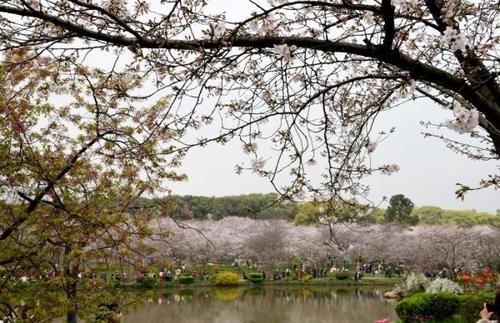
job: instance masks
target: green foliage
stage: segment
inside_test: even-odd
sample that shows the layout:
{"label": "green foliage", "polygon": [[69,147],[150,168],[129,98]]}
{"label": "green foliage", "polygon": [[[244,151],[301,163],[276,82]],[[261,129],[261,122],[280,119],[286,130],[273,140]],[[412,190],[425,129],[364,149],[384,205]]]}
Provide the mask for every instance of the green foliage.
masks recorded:
{"label": "green foliage", "polygon": [[[472,323],[477,321],[479,312],[483,307],[483,303],[494,303],[494,294],[491,292],[487,293],[482,293],[467,295],[460,295],[460,306],[459,313],[460,317],[465,321],[463,322],[468,322]],[[500,319],[499,317],[495,319]],[[494,319],[494,317],[491,318]]]}
{"label": "green foliage", "polygon": [[399,317],[405,322],[416,322],[422,319],[429,319],[440,320],[449,319],[459,311],[460,305],[460,300],[457,295],[446,293],[426,294],[422,293],[418,293],[402,300],[396,305],[396,311]]}
{"label": "green foliage", "polygon": [[263,282],[264,281],[262,273],[254,272],[253,273],[249,273],[248,278],[248,280],[252,282],[253,283],[258,284]]}
{"label": "green foliage", "polygon": [[151,277],[144,277],[141,282],[141,287],[142,287],[146,288],[151,289],[155,287],[157,283],[155,279]]}
{"label": "green foliage", "polygon": [[313,279],[312,275],[308,274],[305,274],[303,277],[303,281],[307,282]]}
{"label": "green foliage", "polygon": [[401,194],[398,194],[391,197],[389,201],[389,205],[387,209],[385,214],[385,218],[386,222],[392,222],[396,223],[414,225],[418,223],[418,217],[411,215],[414,205],[412,201],[408,198]]}
{"label": "green foliage", "polygon": [[215,275],[214,282],[216,286],[230,286],[239,285],[240,279],[239,274],[233,272],[229,272],[225,271],[226,272],[221,272]]}
{"label": "green foliage", "polygon": [[375,212],[376,210],[366,215],[367,207],[360,205],[350,205],[346,203],[337,203],[333,201],[329,203],[323,203],[309,202],[301,203],[298,207],[294,222],[297,225],[305,225],[316,224],[320,222],[320,218],[323,217],[336,221],[341,221],[348,222],[354,220],[365,223],[376,223]]}
{"label": "green foliage", "polygon": [[293,220],[297,212],[297,206],[295,202],[284,202],[278,201],[278,195],[273,192],[268,194],[253,194],[233,196],[219,197],[189,196],[170,196],[164,199],[170,206],[170,217],[182,219],[206,219],[210,217],[214,219],[220,219],[226,216],[230,216],[249,217],[255,219],[284,219]]}
{"label": "green foliage", "polygon": [[193,279],[192,275],[180,275],[178,279],[179,283],[184,284],[190,284],[194,283],[194,277]]}
{"label": "green foliage", "polygon": [[314,203],[310,202],[306,202],[299,205],[294,221],[296,225],[307,225],[319,223],[319,219],[321,214],[321,205]]}
{"label": "green foliage", "polygon": [[349,278],[350,274],[347,272],[336,272],[334,275],[337,280],[345,280]]}
{"label": "green foliage", "polygon": [[[306,202],[298,204],[294,202],[282,202],[276,203],[278,196],[274,194],[249,194],[244,195],[221,197],[187,196],[170,196],[160,200],[163,204],[168,206],[170,217],[182,219],[206,219],[210,216],[214,219],[220,219],[227,216],[249,217],[256,219],[279,219],[294,220],[295,224],[300,225],[318,224],[321,213],[328,207],[323,203]],[[401,219],[389,220],[384,209],[375,208],[366,214],[356,209],[346,207],[340,209],[338,216],[345,219],[350,219],[354,217],[361,223],[374,223],[395,222],[405,224],[427,224],[431,225],[448,224],[456,224],[462,227],[469,227],[482,224],[496,227],[500,227],[500,216],[484,212],[477,212],[473,210],[448,210],[433,206],[423,206],[412,210],[410,215]],[[142,198],[137,202],[137,206],[151,206],[159,202]]]}
{"label": "green foliage", "polygon": [[424,206],[419,208],[415,208],[412,213],[412,216],[419,217],[419,224],[441,225],[446,224],[455,224],[461,227],[471,227],[475,225],[487,225],[495,227],[500,227],[500,216],[484,212],[478,212],[474,210],[452,210],[442,209],[438,207],[430,206]]}

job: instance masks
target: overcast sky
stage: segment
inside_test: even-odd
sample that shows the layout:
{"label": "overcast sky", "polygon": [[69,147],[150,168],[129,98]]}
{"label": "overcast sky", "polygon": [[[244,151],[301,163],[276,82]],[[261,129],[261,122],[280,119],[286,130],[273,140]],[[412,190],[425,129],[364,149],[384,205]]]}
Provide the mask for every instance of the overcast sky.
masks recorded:
{"label": "overcast sky", "polygon": [[[454,209],[472,209],[493,212],[500,208],[500,192],[491,189],[469,192],[464,201],[457,199],[454,193],[458,182],[473,186],[489,174],[494,174],[500,171],[498,162],[489,162],[473,161],[446,148],[442,141],[425,137],[421,133],[426,129],[420,125],[420,121],[443,122],[452,118],[452,112],[444,110],[431,102],[422,100],[405,104],[381,115],[376,127],[383,130],[395,125],[396,129],[394,134],[378,146],[373,156],[373,163],[397,163],[400,167],[400,171],[390,176],[382,175],[373,176],[367,180],[371,188],[370,198],[378,205],[384,195],[389,197],[395,194],[402,193],[411,199],[417,206],[430,205]],[[234,166],[241,161],[248,161],[248,156],[243,153],[241,143],[235,142],[225,146],[213,145],[189,152],[181,169],[189,176],[189,182],[169,184],[174,194],[181,194],[213,196],[219,196],[260,192],[273,192],[272,186],[265,180],[253,174],[235,175]]]}

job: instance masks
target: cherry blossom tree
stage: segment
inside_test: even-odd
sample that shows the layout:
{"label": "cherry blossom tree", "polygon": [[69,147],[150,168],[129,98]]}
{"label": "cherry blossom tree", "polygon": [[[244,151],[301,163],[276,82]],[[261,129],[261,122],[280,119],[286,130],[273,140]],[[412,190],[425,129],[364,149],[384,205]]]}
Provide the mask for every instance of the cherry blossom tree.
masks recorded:
{"label": "cherry blossom tree", "polygon": [[[97,69],[74,69],[48,57],[36,56],[35,52],[21,48],[8,52],[0,71],[0,77],[4,86],[0,93],[0,265],[11,274],[27,269],[41,274],[51,270],[56,271],[69,301],[68,320],[75,318],[77,309],[77,276],[84,264],[91,264],[108,259],[131,259],[130,254],[148,254],[153,250],[143,242],[148,238],[162,238],[151,229],[151,220],[162,214],[163,209],[155,207],[143,208],[135,204],[142,195],[162,191],[166,181],[184,179],[171,170],[178,162],[178,156],[169,157],[170,151],[159,143],[171,136],[166,132],[154,132],[156,128],[169,119],[157,118],[168,105],[164,99],[157,100],[155,104],[147,105],[125,99],[120,93],[133,87],[138,80],[131,75],[122,73],[106,74]],[[2,275],[0,289],[12,275]],[[59,103],[51,102],[50,96],[59,96]]]}
{"label": "cherry blossom tree", "polygon": [[[321,200],[365,193],[367,188],[360,184],[360,179],[375,172],[390,173],[397,170],[396,165],[371,165],[369,157],[390,129],[378,134],[371,131],[378,114],[409,100],[432,102],[450,111],[450,118],[438,124],[429,124],[429,136],[441,137],[448,146],[471,157],[486,160],[500,158],[500,90],[498,82],[499,36],[496,30],[499,11],[496,0],[467,1],[463,0],[401,0],[249,1],[249,11],[239,16],[227,8],[228,12],[214,12],[206,0],[129,1],[125,0],[88,1],[84,0],[2,0],[0,4],[0,50],[6,53],[17,48],[32,48],[38,55],[56,57],[61,64],[70,64],[78,68],[91,64],[91,58],[107,53],[119,60],[121,70],[148,84],[140,94],[122,91],[123,97],[151,96],[161,91],[173,95],[168,112],[175,116],[179,134],[185,134],[185,123],[197,127],[212,126],[219,134],[197,136],[196,140],[185,140],[174,147],[181,150],[215,141],[223,143],[238,136],[253,161],[236,166],[238,171],[248,169],[268,178],[283,196],[292,197],[307,193]],[[471,143],[445,137],[439,129],[447,127],[477,140]],[[313,167],[322,167],[324,176],[320,184],[306,176]],[[258,148],[265,139],[279,153],[268,156]],[[480,183],[479,187],[498,186],[498,175],[492,175]],[[457,195],[475,188],[462,186]]]}
{"label": "cherry blossom tree", "polygon": [[[288,259],[306,259],[314,263],[334,258],[338,261],[355,262],[361,257],[364,261],[381,260],[395,263],[404,262],[408,270],[419,271],[444,265],[450,268],[463,266],[467,269],[474,269],[499,260],[500,241],[496,239],[500,229],[483,226],[477,226],[470,228],[462,228],[454,226],[418,226],[412,227],[389,224],[379,225],[365,225],[353,224],[348,227],[344,224],[337,224],[333,226],[334,236],[325,225],[297,225],[283,220],[267,221],[236,217],[227,217],[218,221],[210,221],[188,220],[180,227],[167,219],[162,220],[162,227],[175,234],[161,243],[176,246],[180,243],[190,248],[177,248],[173,254],[160,252],[169,250],[165,247],[157,246],[158,257],[182,257],[196,261],[190,256],[193,250],[198,250],[196,246],[210,241],[212,258],[206,257],[214,261],[228,261],[233,259],[218,255],[253,256],[261,261],[277,265],[280,257],[284,263]],[[271,233],[276,232],[277,241],[272,241]],[[277,250],[269,250],[271,245]],[[180,236],[182,241],[177,241]]]}

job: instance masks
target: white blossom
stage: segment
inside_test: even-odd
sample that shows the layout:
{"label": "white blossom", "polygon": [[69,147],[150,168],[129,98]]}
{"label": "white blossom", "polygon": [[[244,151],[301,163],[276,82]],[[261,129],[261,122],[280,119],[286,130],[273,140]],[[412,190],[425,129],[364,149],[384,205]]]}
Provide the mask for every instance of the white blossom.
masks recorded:
{"label": "white blossom", "polygon": [[453,51],[460,50],[465,50],[467,43],[465,36],[456,29],[452,27],[448,26],[444,32],[443,35],[443,41],[449,45],[451,50]]}
{"label": "white blossom", "polygon": [[226,26],[222,23],[218,22],[220,23],[215,24],[211,24],[211,29],[212,27],[214,37],[218,38],[222,37],[226,30]]}
{"label": "white blossom", "polygon": [[463,288],[457,283],[448,279],[444,278],[438,278],[436,279],[430,283],[430,285],[426,287],[426,292],[429,293],[436,293],[443,292],[457,294],[463,294]]}
{"label": "white blossom", "polygon": [[409,10],[413,7],[418,7],[419,5],[419,4],[418,0],[393,0],[393,5],[403,11],[405,11]]}
{"label": "white blossom", "polygon": [[390,165],[385,165],[381,167],[381,173],[384,174],[389,175],[395,172],[399,171],[399,166],[394,164],[388,164]]}
{"label": "white blossom", "polygon": [[256,33],[260,32],[260,26],[257,20],[258,19],[252,19],[247,25],[250,32]]}
{"label": "white blossom", "polygon": [[372,142],[374,141],[369,140],[366,146],[368,153],[373,153],[375,150],[377,146],[377,142]]}
{"label": "white blossom", "polygon": [[376,23],[375,17],[371,11],[368,11],[364,16],[364,20],[370,25],[372,25]]}
{"label": "white blossom", "polygon": [[290,62],[292,58],[292,51],[296,49],[296,46],[288,46],[287,44],[284,44],[280,45],[274,45],[273,49],[272,51],[277,54],[281,56],[282,56],[283,61],[286,63]]}
{"label": "white blossom", "polygon": [[451,129],[461,134],[465,133],[469,133],[474,130],[474,129],[479,123],[479,113],[476,109],[472,109],[468,110],[458,105],[454,107],[453,112],[456,119],[446,122],[446,126]]}
{"label": "white blossom", "polygon": [[257,158],[257,159],[252,160],[251,167],[253,171],[258,171],[265,167],[265,162],[266,161],[261,158]]}
{"label": "white blossom", "polygon": [[253,153],[255,153],[257,150],[257,144],[255,143],[246,143],[243,147],[244,152],[248,154]]}

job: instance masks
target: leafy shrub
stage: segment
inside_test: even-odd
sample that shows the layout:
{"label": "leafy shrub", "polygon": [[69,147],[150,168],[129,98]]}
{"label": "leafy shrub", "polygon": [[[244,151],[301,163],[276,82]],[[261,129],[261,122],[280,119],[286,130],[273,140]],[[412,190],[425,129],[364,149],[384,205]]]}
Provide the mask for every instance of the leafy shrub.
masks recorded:
{"label": "leafy shrub", "polygon": [[112,279],[110,282],[111,286],[115,288],[117,288],[121,286],[121,281],[118,279]]}
{"label": "leafy shrub", "polygon": [[460,295],[460,305],[459,314],[462,319],[466,322],[470,322],[472,323],[478,321],[478,315],[479,311],[483,308],[483,303],[494,303],[494,295],[491,291],[490,293],[481,293],[469,295]]}
{"label": "leafy shrub", "polygon": [[350,274],[347,272],[336,272],[334,275],[337,280],[345,280],[349,278]]}
{"label": "leafy shrub", "polygon": [[429,293],[434,293],[443,292],[455,294],[462,294],[463,292],[463,288],[457,283],[445,278],[438,278],[436,279],[430,283],[430,285],[426,287],[426,292]]}
{"label": "leafy shrub", "polygon": [[460,305],[460,300],[458,296],[450,293],[440,293],[430,294],[418,293],[402,300],[396,306],[396,311],[399,317],[405,322],[413,322],[424,319],[443,320],[449,318],[458,313]]}
{"label": "leafy shrub", "polygon": [[262,283],[264,281],[262,273],[255,272],[253,273],[249,273],[248,277],[249,278],[247,279],[253,283]]}
{"label": "leafy shrub", "polygon": [[416,293],[425,291],[428,286],[430,285],[430,280],[422,274],[415,275],[414,273],[410,274],[406,281],[404,286],[407,293]]}
{"label": "leafy shrub", "polygon": [[156,280],[154,278],[150,277],[144,277],[140,283],[142,287],[150,289],[155,287],[156,285]]}
{"label": "leafy shrub", "polygon": [[194,283],[194,277],[193,279],[192,275],[180,275],[178,279],[179,283],[184,284],[190,284]]}
{"label": "leafy shrub", "polygon": [[237,273],[224,271],[226,272],[221,272],[215,275],[214,282],[216,286],[231,286],[238,285],[240,280],[239,276]]}

